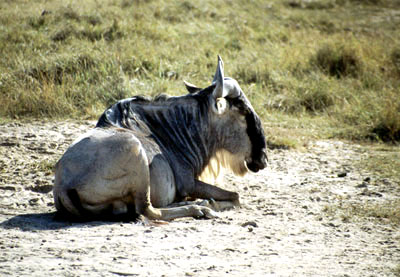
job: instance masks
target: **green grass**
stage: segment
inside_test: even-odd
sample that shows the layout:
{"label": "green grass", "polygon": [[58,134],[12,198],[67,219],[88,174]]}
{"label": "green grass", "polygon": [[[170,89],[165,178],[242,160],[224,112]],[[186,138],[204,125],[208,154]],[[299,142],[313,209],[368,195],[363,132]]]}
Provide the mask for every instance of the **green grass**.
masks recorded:
{"label": "green grass", "polygon": [[[344,223],[351,222],[361,222],[361,224],[366,221],[371,221],[380,224],[384,224],[391,227],[395,229],[400,225],[400,202],[399,198],[394,200],[374,201],[371,202],[367,201],[363,203],[351,203],[347,201],[342,201],[338,204],[327,205],[323,210],[326,215],[333,218],[340,218]],[[400,266],[398,265],[392,269],[394,274],[399,277],[400,270]]]}
{"label": "green grass", "polygon": [[[1,102],[0,117],[9,119],[30,117],[43,118],[97,118],[108,105],[119,99],[136,94],[153,95],[161,93],[184,94],[183,79],[202,86],[208,85],[215,69],[217,53],[224,57],[226,74],[237,79],[271,132],[272,144],[292,146],[305,143],[301,137],[322,138],[338,138],[392,142],[400,142],[400,35],[398,28],[400,21],[400,3],[394,0],[326,0],[304,1],[297,0],[251,1],[187,1],[147,0],[101,1],[89,0],[76,5],[71,1],[19,0],[0,2],[0,92]],[[291,135],[282,128],[294,128],[299,136]],[[275,128],[277,120],[282,120],[282,125]],[[283,135],[279,138],[274,132]]]}
{"label": "green grass", "polygon": [[354,204],[347,202],[342,202],[337,205],[330,205],[325,207],[323,211],[329,216],[335,217],[339,217],[343,222],[347,222],[360,220],[371,220],[393,225],[394,226],[400,226],[400,200],[387,200],[383,202],[379,203],[375,202],[371,203],[367,203],[359,204],[361,203]]}
{"label": "green grass", "polygon": [[367,145],[368,151],[365,158],[359,160],[356,164],[361,168],[371,173],[384,178],[391,178],[400,185],[400,153],[397,147],[387,145],[377,144],[375,145]]}
{"label": "green grass", "polygon": [[400,276],[400,264],[398,264],[393,270],[394,275],[396,276]]}

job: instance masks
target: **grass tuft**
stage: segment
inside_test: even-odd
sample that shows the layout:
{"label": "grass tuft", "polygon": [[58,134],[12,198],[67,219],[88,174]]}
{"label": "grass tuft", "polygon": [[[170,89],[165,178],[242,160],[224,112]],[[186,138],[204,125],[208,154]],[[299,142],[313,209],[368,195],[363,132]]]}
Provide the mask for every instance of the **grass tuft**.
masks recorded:
{"label": "grass tuft", "polygon": [[361,58],[355,49],[342,45],[334,45],[326,44],[317,50],[316,55],[309,60],[311,64],[315,65],[325,73],[338,78],[347,77],[347,76],[354,77],[358,77],[362,72],[363,67]]}
{"label": "grass tuft", "polygon": [[400,48],[396,48],[394,49],[393,49],[390,55],[390,58],[393,65],[395,69],[396,74],[397,72],[397,76],[400,80]]}

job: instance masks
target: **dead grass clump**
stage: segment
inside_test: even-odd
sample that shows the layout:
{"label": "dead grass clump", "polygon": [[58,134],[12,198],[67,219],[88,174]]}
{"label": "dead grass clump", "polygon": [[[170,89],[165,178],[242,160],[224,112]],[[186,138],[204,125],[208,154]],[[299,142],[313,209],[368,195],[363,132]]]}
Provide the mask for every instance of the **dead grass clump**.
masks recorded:
{"label": "dead grass clump", "polygon": [[376,134],[381,140],[386,142],[390,142],[400,141],[400,97],[399,93],[391,92],[391,95],[387,96],[383,103],[381,103],[385,106],[380,107],[379,112],[376,117],[375,124],[374,128],[372,129],[372,133]]}
{"label": "dead grass clump", "polygon": [[358,219],[365,219],[376,220],[382,223],[387,223],[395,225],[400,225],[400,202],[397,198],[397,200],[387,200],[383,202],[379,203],[356,203],[358,204],[343,202],[338,203],[340,204],[327,206],[322,210],[328,215],[331,216],[338,216],[345,222],[353,221]]}
{"label": "dead grass clump", "polygon": [[66,75],[78,75],[91,69],[98,63],[93,57],[87,54],[82,54],[75,57],[68,58],[66,59],[62,58],[52,61],[44,61],[40,64],[34,67],[29,68],[25,70],[22,75],[24,75],[39,81],[39,83],[53,83],[57,85],[61,85]]}
{"label": "dead grass clump", "polygon": [[274,80],[270,81],[271,86],[267,87],[274,90],[274,95],[269,98],[269,106],[272,108],[277,109],[294,114],[305,112],[311,115],[322,114],[332,107],[339,104],[340,98],[332,85],[332,83],[329,78],[320,73],[314,73],[312,74],[301,75],[297,78],[291,78],[290,81],[282,83]]}
{"label": "dead grass clump", "polygon": [[64,17],[66,19],[78,21],[78,23],[81,19],[81,15],[77,12],[71,7],[63,7],[61,13],[63,18]]}
{"label": "dead grass clump", "polygon": [[384,0],[339,0],[339,2],[346,3],[346,2],[350,4],[368,5],[379,5],[384,3]]}
{"label": "dead grass clump", "polygon": [[86,39],[92,42],[98,41],[103,39],[109,42],[122,38],[124,34],[120,29],[117,21],[114,21],[112,25],[108,27],[94,26],[98,24],[96,23],[92,24],[84,27],[83,29],[79,30],[72,25],[68,25],[57,31],[50,37],[52,41],[57,42],[62,42],[66,40],[71,37],[74,37],[79,40],[82,39]]}
{"label": "dead grass clump", "polygon": [[329,0],[306,1],[300,0],[292,0],[286,2],[286,5],[292,8],[300,8],[314,10],[320,10],[331,9],[335,7],[335,1]]}
{"label": "dead grass clump", "polygon": [[28,20],[28,25],[35,29],[38,29],[45,25],[46,21],[46,20],[45,16],[42,15],[38,17],[37,16],[33,17],[30,17]]}
{"label": "dead grass clump", "polygon": [[251,67],[249,68],[239,67],[234,74],[235,78],[236,79],[237,79],[239,83],[244,84],[248,84],[246,85],[257,83],[264,85],[268,83],[272,82],[272,80],[269,73],[267,69],[263,69]]}
{"label": "dead grass clump", "polygon": [[400,78],[400,48],[397,48],[393,49],[390,55],[390,59],[394,67],[398,77]]}
{"label": "dead grass clump", "polygon": [[383,89],[380,93],[375,93],[372,91],[361,91],[351,97],[346,104],[340,107],[336,107],[336,118],[351,127],[346,131],[344,137],[361,140],[366,139],[374,141],[395,142],[400,140],[400,96],[398,91],[391,89]]}
{"label": "dead grass clump", "polygon": [[62,29],[57,31],[56,33],[51,36],[51,40],[57,42],[65,41],[67,39],[72,35],[76,34],[76,32],[73,27],[69,26],[66,26],[66,27]]}
{"label": "dead grass clump", "polygon": [[122,38],[125,34],[120,30],[119,25],[117,20],[114,20],[112,25],[110,27],[102,28],[87,28],[81,31],[76,36],[81,37],[89,40],[93,42],[96,41],[103,39],[106,41],[113,41]]}
{"label": "dead grass clump", "polygon": [[314,112],[323,111],[334,104],[334,98],[330,93],[328,90],[323,90],[318,89],[314,90],[306,90],[301,92],[301,96],[299,98],[299,104],[303,107],[308,111],[310,112]]}
{"label": "dead grass clump", "polygon": [[338,45],[326,44],[317,50],[316,54],[310,60],[311,65],[315,65],[326,74],[339,78],[348,76],[353,77],[358,77],[362,73],[363,67],[362,61],[359,55],[355,49],[342,45]]}

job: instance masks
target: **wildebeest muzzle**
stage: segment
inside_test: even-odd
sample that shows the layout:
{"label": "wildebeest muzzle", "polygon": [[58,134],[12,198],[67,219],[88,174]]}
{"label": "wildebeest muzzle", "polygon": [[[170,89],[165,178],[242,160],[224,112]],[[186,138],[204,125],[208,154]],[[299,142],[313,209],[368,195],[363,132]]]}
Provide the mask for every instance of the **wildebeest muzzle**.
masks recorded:
{"label": "wildebeest muzzle", "polygon": [[264,148],[254,160],[254,158],[248,161],[246,161],[247,168],[251,171],[253,172],[257,172],[260,170],[261,170],[268,166],[267,165],[268,159],[267,154],[265,149]]}

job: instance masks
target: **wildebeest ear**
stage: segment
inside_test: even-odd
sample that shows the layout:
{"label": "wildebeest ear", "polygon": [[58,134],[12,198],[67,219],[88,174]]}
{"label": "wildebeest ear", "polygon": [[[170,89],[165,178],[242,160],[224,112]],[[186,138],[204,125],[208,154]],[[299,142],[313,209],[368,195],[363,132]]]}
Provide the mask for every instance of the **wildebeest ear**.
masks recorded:
{"label": "wildebeest ear", "polygon": [[224,75],[223,62],[220,56],[218,54],[218,63],[217,68],[212,84],[216,85],[215,86],[215,88],[213,92],[213,95],[215,99],[225,97],[226,95],[226,93],[224,89]]}
{"label": "wildebeest ear", "polygon": [[188,90],[188,92],[192,94],[202,90],[202,88],[200,88],[188,82],[184,81],[183,81],[185,85],[187,90]]}

